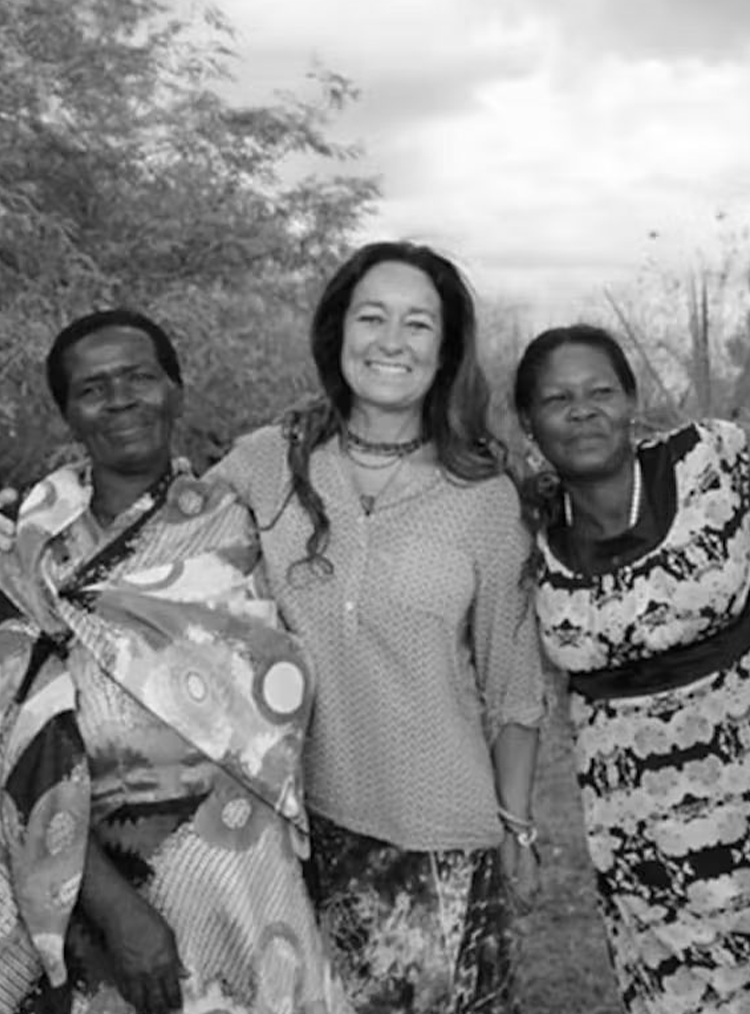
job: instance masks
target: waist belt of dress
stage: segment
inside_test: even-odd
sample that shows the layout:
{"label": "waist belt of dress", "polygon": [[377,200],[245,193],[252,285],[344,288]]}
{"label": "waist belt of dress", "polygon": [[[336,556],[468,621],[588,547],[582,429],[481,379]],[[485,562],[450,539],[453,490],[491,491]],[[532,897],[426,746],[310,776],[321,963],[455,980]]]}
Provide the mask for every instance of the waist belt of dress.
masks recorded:
{"label": "waist belt of dress", "polygon": [[658,654],[617,667],[570,674],[570,689],[593,701],[628,697],[661,692],[687,685],[710,674],[732,666],[750,651],[750,595],[742,611],[735,621],[711,636],[687,645],[674,647]]}

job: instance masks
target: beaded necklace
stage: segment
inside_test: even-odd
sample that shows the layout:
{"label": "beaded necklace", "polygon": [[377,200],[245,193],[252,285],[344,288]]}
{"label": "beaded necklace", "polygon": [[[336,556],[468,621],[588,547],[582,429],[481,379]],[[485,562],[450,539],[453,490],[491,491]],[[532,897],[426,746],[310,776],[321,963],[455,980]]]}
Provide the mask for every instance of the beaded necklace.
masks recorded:
{"label": "beaded necklace", "polygon": [[[633,474],[633,483],[628,520],[628,528],[633,528],[638,520],[640,509],[642,494],[642,471],[638,457],[634,457]],[[563,497],[563,503],[564,515],[566,524],[569,528],[573,526],[573,510],[571,498],[566,491]]]}
{"label": "beaded necklace", "polygon": [[346,443],[366,453],[379,456],[400,458],[408,455],[419,449],[425,442],[424,438],[419,436],[406,441],[371,441],[359,435],[347,428],[345,436]]}

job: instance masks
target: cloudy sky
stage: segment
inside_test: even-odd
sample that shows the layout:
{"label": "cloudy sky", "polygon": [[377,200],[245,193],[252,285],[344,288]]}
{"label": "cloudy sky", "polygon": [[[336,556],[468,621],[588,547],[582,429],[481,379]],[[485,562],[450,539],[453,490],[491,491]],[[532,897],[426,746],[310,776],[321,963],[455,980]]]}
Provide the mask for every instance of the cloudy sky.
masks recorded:
{"label": "cloudy sky", "polygon": [[378,217],[368,224],[366,237],[403,236],[429,241],[457,258],[483,294],[531,304],[538,316],[556,319],[581,309],[589,293],[628,282],[648,255],[671,261],[710,247],[716,235],[716,213],[727,213],[739,226],[750,214],[750,0],[218,0],[237,32],[237,95],[253,103],[274,88],[304,89],[305,74],[314,60],[353,79],[363,94],[341,124],[341,134],[367,146],[367,168],[381,175],[384,197]]}

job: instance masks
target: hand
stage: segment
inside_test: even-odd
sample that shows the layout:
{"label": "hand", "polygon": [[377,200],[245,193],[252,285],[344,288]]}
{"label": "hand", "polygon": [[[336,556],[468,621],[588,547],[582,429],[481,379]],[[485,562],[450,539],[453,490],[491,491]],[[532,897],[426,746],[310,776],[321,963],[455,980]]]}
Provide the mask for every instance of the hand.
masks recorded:
{"label": "hand", "polygon": [[157,910],[133,890],[125,894],[102,928],[109,956],[113,964],[117,986],[124,999],[134,1007],[137,1014],[165,1014],[182,1009],[182,994],[180,980],[186,974],[179,957],[174,933]]}
{"label": "hand", "polygon": [[500,848],[503,868],[509,887],[510,896],[519,914],[524,915],[530,911],[540,890],[540,883],[538,853],[534,846],[521,846],[510,831],[507,830]]}
{"label": "hand", "polygon": [[10,552],[15,544],[15,508],[19,499],[17,491],[11,488],[0,489],[0,552]]}

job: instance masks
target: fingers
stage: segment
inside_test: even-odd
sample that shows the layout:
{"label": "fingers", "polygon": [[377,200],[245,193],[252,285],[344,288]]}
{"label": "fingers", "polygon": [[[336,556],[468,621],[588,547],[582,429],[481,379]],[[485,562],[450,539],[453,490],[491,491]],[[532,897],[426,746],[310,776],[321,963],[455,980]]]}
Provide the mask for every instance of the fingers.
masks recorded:
{"label": "fingers", "polygon": [[172,1011],[180,1009],[181,1000],[175,1003],[170,1002],[169,995],[173,990],[176,983],[176,976],[173,972],[154,973],[146,982],[147,1009],[143,1014],[168,1014]]}
{"label": "fingers", "polygon": [[8,487],[0,489],[0,510],[3,510],[10,506],[14,505],[18,500],[19,493],[14,488]]}
{"label": "fingers", "polygon": [[123,997],[135,1010],[139,1014],[169,1014],[182,1009],[182,992],[177,968],[171,968],[140,975],[130,975],[122,978],[117,985]]}
{"label": "fingers", "polygon": [[127,976],[123,975],[118,978],[117,984],[119,991],[124,999],[133,1007],[137,1014],[147,1014],[146,982],[145,977],[138,975]]}
{"label": "fingers", "polygon": [[0,551],[7,552],[13,548],[15,537],[15,508],[19,503],[19,498],[16,490],[9,488],[0,489]]}
{"label": "fingers", "polygon": [[511,902],[516,913],[521,916],[529,914],[532,910],[540,892],[540,885],[538,861],[538,855],[535,849],[518,847],[516,852],[514,865],[508,878],[508,890]]}
{"label": "fingers", "polygon": [[182,991],[180,983],[180,978],[185,978],[184,971],[182,965],[178,971],[172,967],[166,975],[162,979],[164,1000],[168,1011],[178,1011],[182,1009]]}

